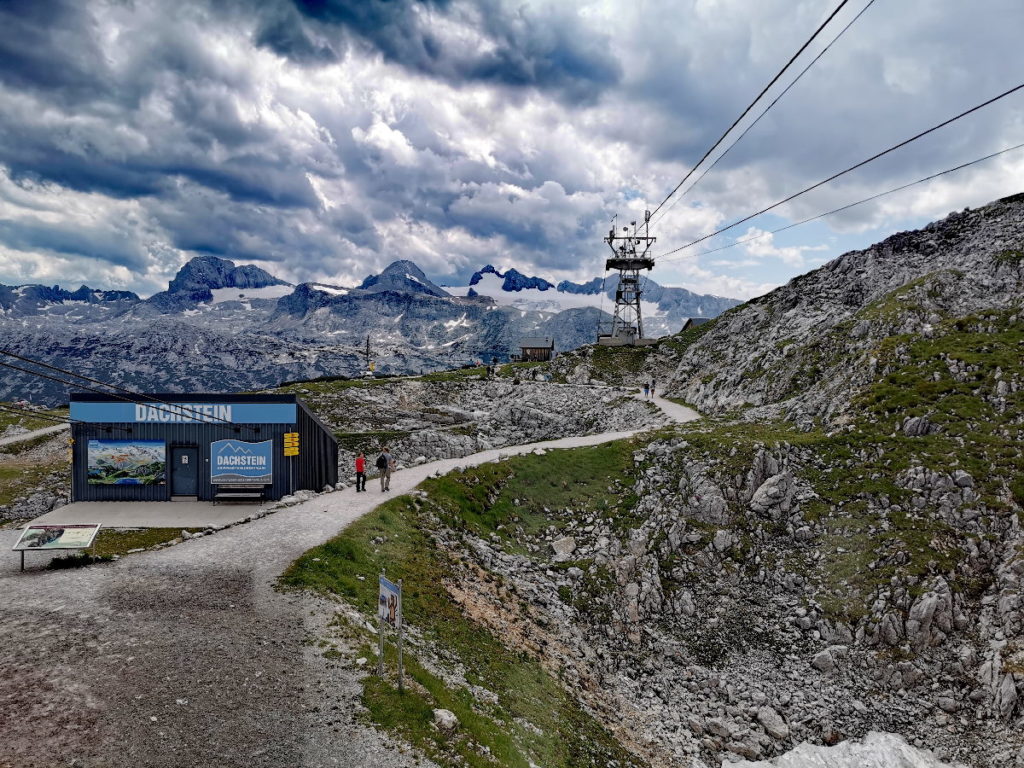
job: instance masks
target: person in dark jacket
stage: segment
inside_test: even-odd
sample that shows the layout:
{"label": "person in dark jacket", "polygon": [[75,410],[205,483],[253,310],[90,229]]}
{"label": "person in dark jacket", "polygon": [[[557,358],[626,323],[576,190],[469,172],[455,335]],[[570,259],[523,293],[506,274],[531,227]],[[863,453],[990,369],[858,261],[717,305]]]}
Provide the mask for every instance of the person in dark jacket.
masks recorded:
{"label": "person in dark jacket", "polygon": [[390,490],[390,479],[395,462],[389,451],[389,447],[384,447],[376,462],[376,466],[380,472],[381,491],[386,492]]}

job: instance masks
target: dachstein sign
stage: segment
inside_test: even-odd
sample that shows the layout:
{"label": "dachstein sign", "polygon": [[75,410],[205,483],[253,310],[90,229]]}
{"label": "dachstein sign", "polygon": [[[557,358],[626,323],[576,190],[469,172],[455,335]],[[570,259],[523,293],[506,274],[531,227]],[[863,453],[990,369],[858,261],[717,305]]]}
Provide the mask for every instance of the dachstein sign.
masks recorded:
{"label": "dachstein sign", "polygon": [[227,439],[210,443],[211,479],[212,484],[272,484],[273,440],[256,443]]}
{"label": "dachstein sign", "polygon": [[293,403],[182,403],[86,402],[71,402],[70,407],[71,419],[93,423],[202,423],[295,424],[298,407]]}

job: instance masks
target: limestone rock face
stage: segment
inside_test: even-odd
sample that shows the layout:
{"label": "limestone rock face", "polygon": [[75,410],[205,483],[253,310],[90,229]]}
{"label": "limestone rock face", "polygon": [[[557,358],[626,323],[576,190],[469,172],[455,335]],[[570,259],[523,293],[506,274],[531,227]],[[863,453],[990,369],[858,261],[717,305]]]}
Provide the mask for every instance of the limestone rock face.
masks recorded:
{"label": "limestone rock face", "polygon": [[[994,260],[996,255],[1020,242],[1024,233],[1024,200],[1018,195],[972,210],[954,213],[919,230],[899,233],[867,249],[850,252],[758,299],[722,315],[709,330],[673,359],[665,352],[665,362],[673,371],[665,392],[692,404],[703,413],[720,413],[749,405],[771,410],[772,404],[786,402],[785,410],[797,423],[809,423],[814,417],[836,424],[846,412],[852,393],[876,375],[875,340],[896,333],[928,335],[941,317],[961,317],[996,306],[1010,306],[1023,289],[1020,262]],[[915,306],[915,311],[878,312],[864,317],[857,314],[897,290],[903,291],[899,300]],[[900,431],[913,436],[927,435],[933,426],[926,416],[900,416]],[[813,377],[807,374],[808,357],[828,349]],[[953,373],[966,379],[968,373],[958,369]]]}
{"label": "limestone rock face", "polygon": [[920,650],[926,647],[939,644],[952,629],[953,623],[953,603],[948,584],[941,578],[936,580],[934,589],[920,596],[912,605],[906,623],[906,637],[914,650]]}
{"label": "limestone rock face", "polygon": [[794,483],[792,474],[787,471],[771,476],[759,486],[750,502],[750,506],[756,513],[776,518],[781,516],[790,511],[794,490]]}

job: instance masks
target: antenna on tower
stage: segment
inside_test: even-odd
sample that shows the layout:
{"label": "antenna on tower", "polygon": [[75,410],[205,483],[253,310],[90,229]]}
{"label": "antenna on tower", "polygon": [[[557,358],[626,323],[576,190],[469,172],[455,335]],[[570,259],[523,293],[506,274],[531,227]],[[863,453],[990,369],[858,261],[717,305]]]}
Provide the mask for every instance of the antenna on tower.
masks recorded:
{"label": "antenna on tower", "polygon": [[598,333],[598,344],[609,346],[639,345],[653,343],[654,339],[646,339],[643,334],[641,299],[640,270],[650,271],[654,265],[654,259],[648,255],[657,238],[649,236],[650,211],[645,211],[643,225],[644,233],[640,234],[636,221],[630,222],[630,226],[618,230],[615,224],[617,213],[607,237],[602,240],[612,249],[613,257],[606,259],[606,271],[615,270],[619,272],[615,295],[615,304],[611,327],[608,333]]}

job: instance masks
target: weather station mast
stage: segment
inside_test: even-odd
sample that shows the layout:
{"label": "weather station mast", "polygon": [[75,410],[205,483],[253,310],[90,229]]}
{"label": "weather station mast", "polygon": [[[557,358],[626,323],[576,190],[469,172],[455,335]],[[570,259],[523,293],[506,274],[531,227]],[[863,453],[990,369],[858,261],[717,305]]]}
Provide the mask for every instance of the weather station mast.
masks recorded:
{"label": "weather station mast", "polygon": [[635,220],[619,231],[614,224],[603,241],[612,249],[613,257],[606,259],[606,272],[616,270],[618,274],[612,323],[609,333],[598,333],[598,344],[608,346],[631,346],[652,344],[657,340],[644,337],[642,320],[640,271],[645,270],[650,271],[654,266],[654,259],[648,254],[657,238],[649,236],[650,211],[645,211],[642,235]]}

